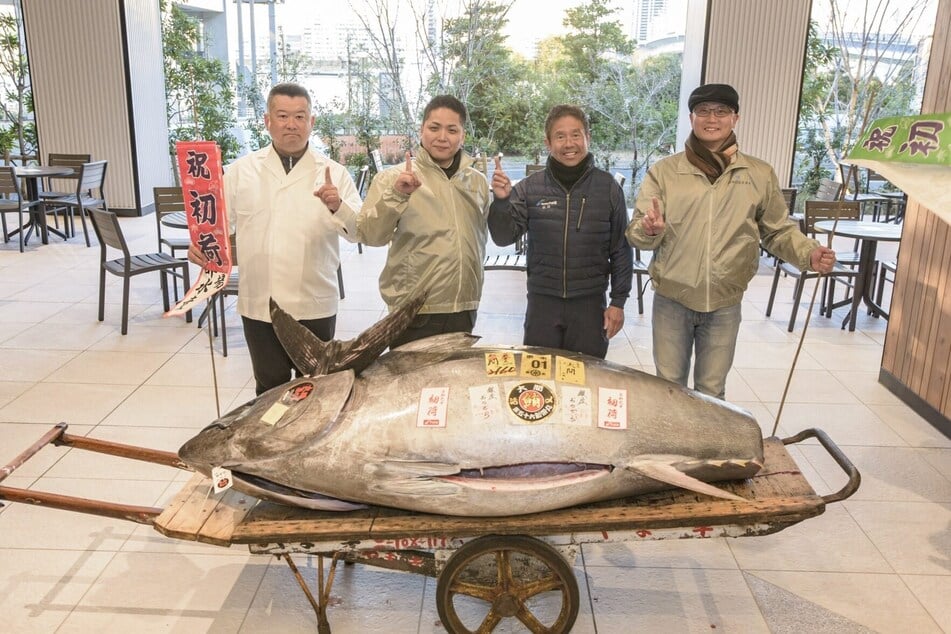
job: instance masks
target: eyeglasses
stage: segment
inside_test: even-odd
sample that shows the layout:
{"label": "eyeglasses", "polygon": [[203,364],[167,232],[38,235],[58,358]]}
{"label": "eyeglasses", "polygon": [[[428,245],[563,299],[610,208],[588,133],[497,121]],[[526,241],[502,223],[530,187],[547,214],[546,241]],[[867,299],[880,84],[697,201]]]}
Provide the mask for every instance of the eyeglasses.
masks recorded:
{"label": "eyeglasses", "polygon": [[699,107],[694,110],[693,114],[698,117],[705,118],[711,115],[715,116],[717,118],[724,118],[735,113],[732,109],[725,107],[710,108],[706,107]]}

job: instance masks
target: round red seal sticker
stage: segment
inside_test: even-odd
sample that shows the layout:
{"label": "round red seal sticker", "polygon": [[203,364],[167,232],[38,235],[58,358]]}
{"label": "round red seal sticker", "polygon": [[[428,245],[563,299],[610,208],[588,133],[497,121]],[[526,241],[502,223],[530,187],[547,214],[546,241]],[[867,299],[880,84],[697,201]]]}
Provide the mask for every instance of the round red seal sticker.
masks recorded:
{"label": "round red seal sticker", "polygon": [[522,383],[515,386],[510,392],[508,398],[508,405],[513,414],[523,421],[533,423],[540,422],[550,415],[554,410],[556,402],[554,393],[548,386],[538,383]]}

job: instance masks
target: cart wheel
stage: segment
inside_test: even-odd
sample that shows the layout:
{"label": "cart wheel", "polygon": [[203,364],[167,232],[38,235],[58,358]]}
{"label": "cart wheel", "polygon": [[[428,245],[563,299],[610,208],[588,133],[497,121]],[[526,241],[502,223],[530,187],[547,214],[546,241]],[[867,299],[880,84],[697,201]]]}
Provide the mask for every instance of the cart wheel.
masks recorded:
{"label": "cart wheel", "polygon": [[540,540],[523,536],[485,536],[466,543],[453,554],[437,580],[436,597],[438,613],[443,624],[452,634],[484,633],[493,631],[503,619],[515,617],[533,633],[558,634],[568,632],[575,621],[579,607],[579,592],[573,569],[556,550]]}

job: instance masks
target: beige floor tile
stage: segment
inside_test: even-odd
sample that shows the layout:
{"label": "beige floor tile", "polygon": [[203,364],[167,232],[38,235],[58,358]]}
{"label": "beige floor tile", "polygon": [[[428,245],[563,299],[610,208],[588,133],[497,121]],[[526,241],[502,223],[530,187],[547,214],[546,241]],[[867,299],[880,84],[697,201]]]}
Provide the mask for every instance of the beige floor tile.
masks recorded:
{"label": "beige floor tile", "polygon": [[804,344],[804,352],[808,352],[824,369],[837,372],[847,372],[861,370],[877,373],[881,365],[882,355],[882,347],[869,340],[866,345],[851,344],[811,343]]}
{"label": "beige floor tile", "polygon": [[[951,502],[951,481],[942,477],[935,467],[929,463],[921,449],[898,447],[875,447],[849,446],[842,449],[862,474],[862,484],[851,500],[909,502]],[[801,449],[826,481],[840,480],[840,469],[821,447],[805,447]]]}
{"label": "beige floor tile", "polygon": [[[749,574],[785,590],[802,599],[806,604],[811,603],[821,607],[854,623],[879,632],[909,632],[938,634],[942,631],[897,575],[891,574],[863,574],[828,572],[798,572],[767,570],[755,570]],[[846,627],[814,629],[804,622],[797,631],[849,631]]]}
{"label": "beige floor tile", "polygon": [[65,350],[86,350],[102,339],[112,335],[116,332],[112,327],[96,322],[82,322],[73,324],[69,326],[50,322],[42,322],[5,341],[3,346],[8,347],[28,349]]}
{"label": "beige floor tile", "polygon": [[[220,416],[216,408],[215,391],[211,386],[192,387],[144,385],[137,389],[102,421],[106,425],[114,426],[161,427],[179,427],[197,431]],[[236,388],[218,387],[218,402],[223,405],[231,402],[240,390]],[[221,414],[226,413],[222,407]]]}
{"label": "beige floor tile", "polygon": [[245,386],[253,374],[249,356],[230,354],[226,358],[217,353],[213,356],[214,368],[206,346],[203,352],[194,354],[182,352],[177,354],[154,373],[145,383],[150,386],[213,386],[215,379],[220,387],[240,388]]}
{"label": "beige floor tile", "polygon": [[911,446],[924,447],[930,447],[951,448],[951,439],[941,433],[933,426],[904,404],[888,405],[870,404],[869,408],[882,420],[888,425]]}
{"label": "beige floor tile", "polygon": [[[789,387],[787,402],[813,403],[854,403],[859,401],[826,370],[808,370],[796,369]],[[734,370],[748,383],[760,400],[776,402],[781,398],[789,374],[788,369],[763,369],[739,368]]]}
{"label": "beige floor tile", "polygon": [[900,575],[903,581],[935,621],[942,632],[951,632],[951,602],[947,601],[951,593],[951,575],[946,574],[941,576],[929,575]]}
{"label": "beige floor tile", "polygon": [[133,392],[133,386],[125,385],[106,385],[44,382],[35,386],[4,407],[0,408],[0,420],[8,420],[21,422],[54,424],[62,421],[70,424],[95,425],[103,420]]}
{"label": "beige floor tile", "polygon": [[772,535],[734,539],[727,542],[741,569],[746,570],[835,571],[859,573],[891,573],[892,569],[864,533],[861,527],[841,505],[829,505],[822,515],[806,520]]}
{"label": "beige floor tile", "polygon": [[895,571],[901,574],[951,575],[951,504],[942,504],[906,502],[867,502],[847,500],[845,506]]}
{"label": "beige floor tile", "polygon": [[251,557],[249,553],[229,553],[218,555],[192,554],[187,556],[170,553],[150,553],[122,552],[116,554],[89,589],[79,604],[81,608],[95,608],[118,611],[137,610],[147,614],[175,616],[180,613],[213,619],[217,612],[226,606],[228,599]]}
{"label": "beige floor tile", "polygon": [[62,313],[74,306],[74,302],[66,302],[17,301],[0,303],[0,323],[9,322],[19,323],[28,322],[38,323],[49,319],[55,315]]}
{"label": "beige floor tile", "polygon": [[[859,403],[798,403],[790,402],[784,408],[781,421],[787,429],[798,430],[813,428],[818,428],[826,432],[837,445],[907,446],[907,443],[867,407]],[[816,444],[817,440],[809,440],[806,444]]]}
{"label": "beige floor tile", "polygon": [[3,631],[13,633],[44,633],[56,631],[114,555],[112,552],[90,552],[79,550],[44,550],[40,549],[24,550],[0,547],[0,611],[3,615],[2,624]]}
{"label": "beige floor tile", "polygon": [[0,362],[0,382],[10,381],[23,382],[21,381],[34,382],[50,378],[51,375],[74,359],[78,353],[74,351],[15,349],[5,349]]}
{"label": "beige floor tile", "polygon": [[81,606],[71,611],[63,623],[56,631],[60,634],[87,634],[91,632],[102,634],[136,632],[136,634],[189,634],[211,631],[218,619],[217,611],[165,610],[142,608],[113,609],[109,608],[85,608]]}
{"label": "beige floor tile", "polygon": [[91,350],[81,353],[47,378],[51,381],[60,382],[131,385],[137,385],[143,382],[168,361],[171,355],[165,352],[142,352],[120,351]]}
{"label": "beige floor tile", "polygon": [[12,381],[0,380],[0,409],[17,398],[32,387],[34,383],[30,381]]}
{"label": "beige floor tile", "polygon": [[115,335],[103,338],[89,348],[92,350],[101,351],[134,352],[166,352],[170,353],[179,352],[193,340],[200,337],[200,331],[194,330],[188,323],[177,327],[141,329],[137,331],[130,330],[126,336],[119,335],[117,329],[113,328]]}
{"label": "beige floor tile", "polygon": [[854,394],[859,400],[867,405],[879,404],[892,405],[902,404],[900,400],[886,388],[878,382],[878,364],[872,372],[845,371],[837,370],[833,372],[834,376]]}
{"label": "beige floor tile", "polygon": [[[759,342],[750,341],[738,343],[733,364],[735,368],[750,368],[754,369],[765,368],[788,370],[792,364],[795,353],[795,347],[790,346],[788,342]],[[800,354],[797,360],[796,367],[802,370],[817,370],[823,367],[804,349]]]}
{"label": "beige floor tile", "polygon": [[592,600],[595,607],[595,622],[599,632],[692,632],[731,631],[766,634],[769,630],[740,572],[733,570],[713,570],[698,568],[631,568],[620,571],[609,567],[601,568],[596,567],[588,570],[588,579]]}

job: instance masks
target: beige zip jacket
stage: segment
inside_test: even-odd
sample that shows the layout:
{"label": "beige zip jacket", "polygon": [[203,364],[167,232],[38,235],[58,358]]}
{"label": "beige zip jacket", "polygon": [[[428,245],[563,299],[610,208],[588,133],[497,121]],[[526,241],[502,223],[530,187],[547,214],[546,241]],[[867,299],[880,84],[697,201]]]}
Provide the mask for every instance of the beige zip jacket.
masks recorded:
{"label": "beige zip jacket", "polygon": [[[820,243],[803,234],[789,216],[775,173],[770,165],[759,159],[740,153],[714,184],[680,152],[660,161],[651,167],[638,193],[634,216],[626,231],[629,242],[636,248],[655,251],[649,269],[655,292],[698,312],[709,312],[739,303],[750,281],[758,270],[760,242],[771,253],[805,270],[809,268],[809,255]],[[647,236],[643,229],[642,220],[653,198],[658,197],[666,228],[657,236]]]}
{"label": "beige zip jacket", "polygon": [[381,296],[391,311],[421,288],[428,288],[429,295],[420,313],[451,313],[478,309],[483,283],[483,264],[487,231],[486,221],[490,200],[487,178],[473,166],[473,159],[463,152],[458,170],[450,180],[423,148],[418,148],[412,166],[423,185],[408,197],[394,190],[393,184],[406,165],[402,162],[384,171],[374,177],[357,220],[358,241],[371,246],[389,245],[387,259],[379,280]]}

